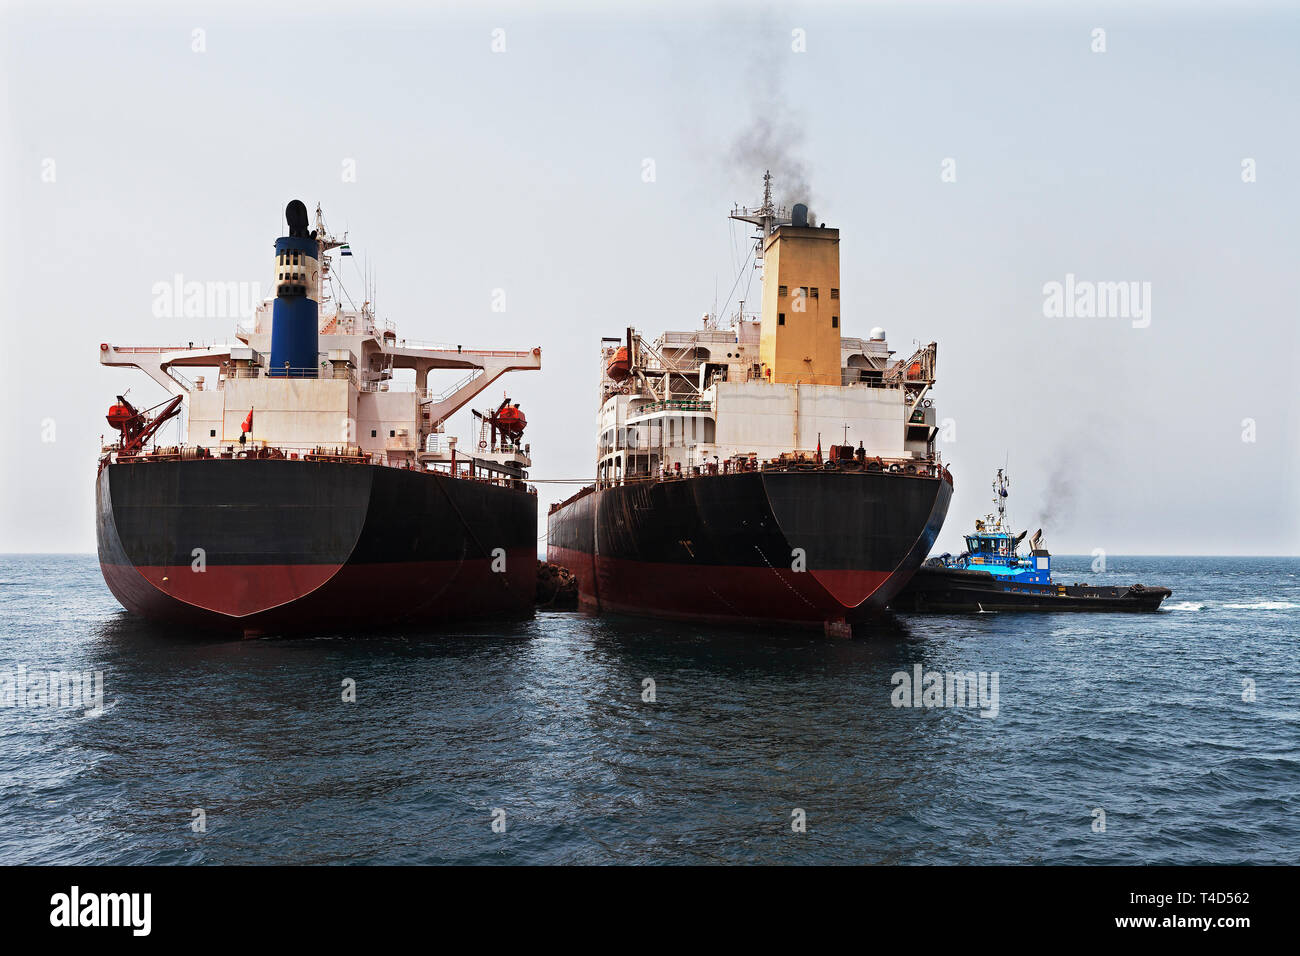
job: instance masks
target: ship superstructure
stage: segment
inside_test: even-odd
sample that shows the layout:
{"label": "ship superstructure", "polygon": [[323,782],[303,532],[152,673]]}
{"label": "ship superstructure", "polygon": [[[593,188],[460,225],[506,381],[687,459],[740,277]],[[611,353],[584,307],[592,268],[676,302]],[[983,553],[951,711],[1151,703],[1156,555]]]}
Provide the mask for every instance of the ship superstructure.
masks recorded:
{"label": "ship superstructure", "polygon": [[[276,297],[257,307],[251,327],[236,330],[237,345],[208,348],[100,345],[100,364],[138,368],[185,404],[185,449],[217,455],[236,451],[240,440],[290,455],[346,450],[373,463],[451,469],[455,445],[445,433],[446,420],[509,371],[541,369],[541,348],[517,351],[482,349],[415,342],[400,338],[393,323],[378,321],[371,301],[345,308],[332,276],[333,262],[327,251],[350,245],[327,234],[319,206],[313,235],[289,236],[277,240],[275,270]],[[460,449],[459,470],[521,478],[531,463],[525,448],[512,441]],[[464,371],[463,378],[443,390],[428,387],[429,372],[444,369]],[[216,381],[186,375],[186,369],[217,369]],[[414,387],[394,381],[399,370],[414,370]],[[242,430],[251,410],[252,430]]]}
{"label": "ship superstructure", "polygon": [[[108,415],[121,440],[104,448],[98,475],[100,562],[111,590],[128,609],[153,617],[178,618],[257,631],[268,628],[309,629],[319,622],[375,624],[406,617],[434,620],[473,614],[524,613],[532,604],[537,496],[526,483],[530,449],[523,442],[524,412],[508,400],[481,413],[483,432],[465,448],[445,432],[445,422],[508,371],[540,369],[542,350],[488,350],[410,342],[377,318],[371,301],[345,308],[330,252],[351,255],[349,243],[328,233],[319,207],[311,230],[304,205],[296,201],[287,208],[288,234],[275,241],[275,297],[257,308],[251,327],[239,329],[233,347],[100,347],[101,364],[139,368],[175,397],[156,408],[140,411],[122,395]],[[157,445],[162,424],[183,415],[183,439],[176,445]],[[430,371],[461,370],[465,376],[441,392],[429,386]]]}
{"label": "ship superstructure", "polygon": [[[933,405],[937,345],[930,342],[898,360],[878,327],[865,339],[842,335],[838,230],[809,222],[806,205],[796,204],[788,215],[772,203],[770,177],[760,207],[733,209],[732,218],[754,225],[763,274],[761,314],[738,310],[725,327],[711,314],[699,330],[666,332],[648,341],[634,329],[601,342],[596,483],[552,511],[549,524],[550,560],[575,570],[588,606],[690,617],[789,621],[842,630],[893,595],[923,558],[943,522],[952,482],[935,449],[936,411]],[[680,572],[686,580],[680,587],[669,579]]]}

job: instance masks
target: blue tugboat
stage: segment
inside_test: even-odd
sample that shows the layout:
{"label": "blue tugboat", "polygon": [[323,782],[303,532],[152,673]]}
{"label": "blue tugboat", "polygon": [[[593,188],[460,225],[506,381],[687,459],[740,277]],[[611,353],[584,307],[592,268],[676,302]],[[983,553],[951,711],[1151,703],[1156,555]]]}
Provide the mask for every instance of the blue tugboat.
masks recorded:
{"label": "blue tugboat", "polygon": [[1155,611],[1172,590],[1135,584],[1128,587],[1056,584],[1051,577],[1051,554],[1043,545],[1041,529],[1030,539],[1027,556],[1018,551],[1028,532],[1015,533],[1007,526],[1006,507],[1009,479],[1001,468],[994,483],[996,513],[975,522],[975,533],[965,536],[967,551],[955,557],[947,554],[927,560],[890,604],[895,610],[917,612],[1040,610],[1121,611]]}

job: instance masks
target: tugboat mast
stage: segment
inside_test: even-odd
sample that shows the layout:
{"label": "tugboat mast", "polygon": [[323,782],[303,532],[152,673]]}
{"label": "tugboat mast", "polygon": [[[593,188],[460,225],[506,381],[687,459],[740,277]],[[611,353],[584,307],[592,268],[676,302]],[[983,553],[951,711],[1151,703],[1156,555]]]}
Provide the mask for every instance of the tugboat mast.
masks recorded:
{"label": "tugboat mast", "polygon": [[1009,477],[1005,475],[1004,469],[999,469],[993,483],[994,493],[994,502],[997,510],[996,531],[1006,531],[1006,501],[1008,494]]}

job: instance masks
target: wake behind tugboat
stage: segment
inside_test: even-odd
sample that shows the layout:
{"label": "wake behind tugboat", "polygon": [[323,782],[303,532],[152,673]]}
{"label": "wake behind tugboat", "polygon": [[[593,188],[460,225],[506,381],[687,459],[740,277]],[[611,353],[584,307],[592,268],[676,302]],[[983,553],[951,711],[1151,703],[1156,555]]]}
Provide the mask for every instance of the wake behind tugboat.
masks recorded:
{"label": "wake behind tugboat", "polygon": [[1043,545],[1041,529],[1030,539],[1029,556],[1019,555],[1018,548],[1028,531],[1014,533],[1005,521],[1009,479],[1001,468],[994,483],[996,513],[975,522],[975,533],[966,536],[967,551],[956,557],[945,555],[927,560],[891,604],[895,610],[917,612],[1044,610],[1081,611],[1155,611],[1172,593],[1171,589],[1134,584],[1126,587],[1054,583],[1051,574],[1051,554]]}

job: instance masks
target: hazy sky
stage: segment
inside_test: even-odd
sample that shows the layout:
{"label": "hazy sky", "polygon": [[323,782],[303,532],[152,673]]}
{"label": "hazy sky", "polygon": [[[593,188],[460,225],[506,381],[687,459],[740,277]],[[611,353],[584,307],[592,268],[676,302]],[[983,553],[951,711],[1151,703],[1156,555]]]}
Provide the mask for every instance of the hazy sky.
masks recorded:
{"label": "hazy sky", "polygon": [[[885,326],[895,350],[939,342],[938,412],[956,438],[942,446],[957,487],[940,546],[951,550],[989,502],[993,472],[1009,459],[1015,522],[1044,528],[1057,553],[1300,553],[1296,383],[1300,176],[1300,17],[1294,5],[1101,4],[615,5],[429,7],[310,3],[311,18],[282,19],[284,5],[74,5],[7,4],[1,24],[4,346],[0,364],[0,551],[93,551],[95,463],[107,405],[127,385],[141,402],[163,397],[142,373],[98,366],[98,345],[230,341],[232,318],[155,318],[152,287],[163,280],[270,283],[272,247],[287,199],[323,204],[327,219],[378,272],[380,313],[409,338],[502,348],[543,347],[544,370],[505,380],[528,414],[537,478],[583,477],[593,473],[598,338],[634,325],[647,334],[692,327],[731,288],[747,244],[725,216],[734,202],[756,203],[764,166],[841,232],[844,334]],[[1150,320],[1044,316],[1045,283],[1079,281],[1150,283]],[[550,503],[573,489],[541,485],[540,523]],[[505,290],[506,311],[492,311],[493,289]],[[470,435],[463,412],[448,430]]]}

